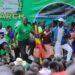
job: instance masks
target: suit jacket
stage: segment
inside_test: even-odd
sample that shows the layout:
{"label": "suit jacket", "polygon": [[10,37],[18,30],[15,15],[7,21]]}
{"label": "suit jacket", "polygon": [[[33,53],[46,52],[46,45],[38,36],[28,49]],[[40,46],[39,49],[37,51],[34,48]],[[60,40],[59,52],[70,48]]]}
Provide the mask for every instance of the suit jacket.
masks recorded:
{"label": "suit jacket", "polygon": [[[61,41],[61,45],[62,45],[67,43],[67,39],[71,37],[70,32],[68,28],[64,26],[64,28],[63,26],[65,34],[63,36]],[[55,27],[52,29],[52,33],[51,38],[53,45],[57,40],[58,31],[58,27],[59,26]]]}

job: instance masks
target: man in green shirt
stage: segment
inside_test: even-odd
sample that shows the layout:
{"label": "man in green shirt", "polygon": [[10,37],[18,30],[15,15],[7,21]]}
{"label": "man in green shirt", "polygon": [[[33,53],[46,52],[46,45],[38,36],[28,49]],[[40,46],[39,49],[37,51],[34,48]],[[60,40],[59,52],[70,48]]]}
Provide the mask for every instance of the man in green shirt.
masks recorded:
{"label": "man in green shirt", "polygon": [[[34,32],[32,26],[28,23],[28,19],[25,17],[23,17],[23,21],[18,25],[15,31],[15,39],[17,34],[18,34],[18,38],[17,38],[20,50],[22,58],[22,59],[26,60],[28,56],[26,53],[26,45],[35,46],[31,43],[30,38],[30,33],[33,33]],[[30,51],[33,51],[32,47]]]}

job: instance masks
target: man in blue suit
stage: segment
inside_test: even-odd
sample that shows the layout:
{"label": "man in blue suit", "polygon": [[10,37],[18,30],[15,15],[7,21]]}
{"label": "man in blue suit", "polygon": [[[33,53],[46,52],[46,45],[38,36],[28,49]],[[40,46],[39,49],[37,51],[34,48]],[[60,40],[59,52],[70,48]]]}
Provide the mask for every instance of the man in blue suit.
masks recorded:
{"label": "man in blue suit", "polygon": [[72,49],[70,45],[69,45],[67,41],[70,37],[70,34],[68,28],[67,29],[64,25],[64,19],[63,18],[59,18],[58,21],[58,25],[53,29],[52,34],[52,41],[55,45],[54,48],[55,54],[55,58],[57,56],[61,56],[61,52],[63,52],[61,50],[63,49],[67,51],[67,59],[66,60],[67,62],[70,61],[72,54]]}

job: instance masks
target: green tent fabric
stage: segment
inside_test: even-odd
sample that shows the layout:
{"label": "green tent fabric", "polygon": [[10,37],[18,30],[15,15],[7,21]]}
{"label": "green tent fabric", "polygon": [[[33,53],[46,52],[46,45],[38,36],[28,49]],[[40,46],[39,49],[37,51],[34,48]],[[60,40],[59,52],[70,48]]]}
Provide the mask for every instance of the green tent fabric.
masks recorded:
{"label": "green tent fabric", "polygon": [[[62,3],[60,2],[65,3],[73,7],[75,7],[75,0],[19,0],[21,8],[21,15],[24,16],[23,15],[27,17],[28,17],[29,21],[32,22],[33,22],[38,13],[45,7],[50,4],[57,3]],[[3,24],[3,26],[7,27],[5,26],[10,25],[13,27],[18,20],[23,20],[21,19],[23,17],[21,17],[19,18],[8,18],[10,19],[6,18],[0,18],[0,22],[4,23]],[[6,0],[0,0],[1,5],[0,6],[4,6],[2,5],[3,3],[2,2]],[[14,1],[15,0],[13,0],[13,1]],[[16,14],[16,16],[17,16],[17,15]],[[8,15],[8,17],[9,17],[9,16]],[[52,19],[51,18],[51,20],[52,20]]]}

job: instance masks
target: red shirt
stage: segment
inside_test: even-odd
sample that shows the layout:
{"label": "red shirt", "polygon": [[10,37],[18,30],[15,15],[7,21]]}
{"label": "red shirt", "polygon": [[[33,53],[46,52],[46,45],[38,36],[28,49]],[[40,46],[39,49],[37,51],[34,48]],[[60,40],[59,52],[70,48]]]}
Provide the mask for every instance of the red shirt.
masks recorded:
{"label": "red shirt", "polygon": [[60,72],[55,72],[50,75],[66,75],[66,72],[64,71]]}

